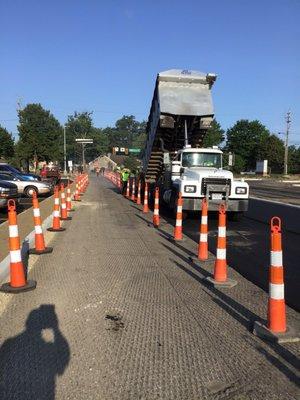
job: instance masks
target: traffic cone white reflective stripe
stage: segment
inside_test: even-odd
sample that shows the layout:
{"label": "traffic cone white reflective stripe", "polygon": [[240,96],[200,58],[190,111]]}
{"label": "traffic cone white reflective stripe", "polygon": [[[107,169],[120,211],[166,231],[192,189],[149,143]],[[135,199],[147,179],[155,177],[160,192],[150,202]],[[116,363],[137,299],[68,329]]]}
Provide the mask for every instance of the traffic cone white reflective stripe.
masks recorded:
{"label": "traffic cone white reflective stripe", "polygon": [[67,190],[67,197],[66,201],[67,209],[68,211],[72,211],[71,193],[71,189],[69,184],[68,183]]}
{"label": "traffic cone white reflective stripe", "polygon": [[76,186],[76,188],[74,197],[74,201],[81,201],[79,191],[79,184],[77,181]]}
{"label": "traffic cone white reflective stripe", "polygon": [[33,215],[34,219],[35,235],[35,248],[29,250],[30,255],[31,254],[42,254],[51,253],[53,249],[50,247],[46,247],[45,244],[44,234],[43,234],[41,217],[40,214],[39,203],[35,192],[33,192],[33,196],[32,200],[33,204]]}
{"label": "traffic cone white reflective stripe", "polygon": [[207,199],[203,197],[202,202],[201,220],[200,231],[200,235],[198,247],[198,259],[202,261],[204,261],[208,259],[208,208]]}
{"label": "traffic cone white reflective stripe", "polygon": [[130,198],[130,181],[128,178],[128,181],[126,183],[126,198],[130,199],[128,198]]}
{"label": "traffic cone white reflective stripe", "polygon": [[136,201],[137,205],[141,205],[141,181],[139,180],[138,184],[137,199]]}
{"label": "traffic cone white reflective stripe", "polygon": [[132,189],[131,200],[134,201],[135,201],[135,178],[132,178]]}
{"label": "traffic cone white reflective stripe", "polygon": [[68,216],[68,214],[66,202],[64,188],[63,183],[61,186],[61,219],[63,220],[67,220],[72,218]]}
{"label": "traffic cone white reflective stripe", "polygon": [[299,331],[296,326],[287,326],[285,301],[284,296],[284,274],[283,265],[282,244],[281,223],[281,219],[275,216],[271,220],[270,228],[271,228],[270,258],[269,277],[269,290],[267,324],[265,325],[260,321],[254,321],[253,333],[258,336],[264,339],[279,343],[291,343],[300,341]]}
{"label": "traffic cone white reflective stripe", "polygon": [[272,332],[279,333],[286,332],[286,314],[284,292],[284,284],[283,261],[282,253],[281,232],[281,221],[279,217],[273,217],[271,220],[271,248],[270,259],[269,282],[269,290],[268,313],[268,327]]}
{"label": "traffic cone white reflective stripe", "polygon": [[54,190],[54,203],[53,218],[52,227],[47,229],[49,230],[47,231],[55,232],[64,231],[65,229],[66,228],[62,228],[60,222],[60,213],[59,194],[59,188],[56,186]]}
{"label": "traffic cone white reflective stripe", "polygon": [[220,204],[219,209],[219,215],[218,234],[216,254],[216,259],[214,265],[214,273],[213,277],[207,277],[206,280],[208,283],[213,285],[216,287],[221,287],[230,288],[234,287],[237,283],[237,281],[233,279],[228,278],[227,275],[226,247],[226,209],[225,204]]}
{"label": "traffic cone white reflective stripe", "polygon": [[6,283],[1,286],[0,291],[12,293],[16,293],[35,289],[36,285],[36,281],[27,281],[25,274],[24,267],[21,256],[21,252],[20,239],[18,231],[17,217],[15,201],[10,199],[8,202],[8,213],[9,235],[10,266],[10,282]]}
{"label": "traffic cone white reflective stripe", "polygon": [[146,181],[145,185],[144,198],[143,213],[147,213],[149,212],[148,201],[148,184]]}
{"label": "traffic cone white reflective stripe", "polygon": [[159,188],[157,187],[156,186],[155,191],[154,205],[153,220],[153,224],[156,229],[158,227],[160,223],[159,208]]}
{"label": "traffic cone white reflective stripe", "polygon": [[226,209],[224,204],[221,204],[219,208],[219,216],[218,235],[217,244],[216,259],[214,269],[214,280],[217,282],[225,282],[227,279],[227,272],[226,249]]}
{"label": "traffic cone white reflective stripe", "polygon": [[178,194],[177,204],[177,208],[176,221],[174,231],[174,240],[181,240],[183,239],[182,230],[182,208],[183,204],[182,195],[180,191]]}

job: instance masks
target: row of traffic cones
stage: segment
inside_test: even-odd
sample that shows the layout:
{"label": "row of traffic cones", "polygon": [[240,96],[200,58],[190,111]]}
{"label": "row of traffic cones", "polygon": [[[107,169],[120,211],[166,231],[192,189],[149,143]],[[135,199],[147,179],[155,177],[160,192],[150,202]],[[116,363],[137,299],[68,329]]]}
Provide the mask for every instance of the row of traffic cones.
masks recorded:
{"label": "row of traffic cones", "polygon": [[[255,321],[254,328],[254,333],[265,338],[279,342],[298,341],[300,337],[295,334],[291,328],[287,328],[286,319],[282,257],[281,230],[281,221],[279,217],[273,217],[271,220],[271,258],[269,278],[269,292],[267,324],[265,325]],[[201,222],[199,232],[200,233],[196,257],[190,257],[191,261],[198,263],[210,261],[214,261],[214,267],[213,276],[207,278],[207,282],[215,287],[231,288],[237,285],[237,281],[229,278],[227,271],[226,248],[226,209],[225,204],[220,204],[218,214],[218,228],[216,257],[213,257],[208,250],[208,203],[205,197],[202,202]],[[182,195],[179,191],[177,202],[176,218],[172,240],[175,241],[184,241],[182,227],[182,212],[183,202]],[[153,227],[158,228],[160,223],[159,208],[159,189],[157,186],[154,191]],[[127,185],[125,197],[129,198],[139,204],[141,196],[141,185],[139,181],[138,186],[138,194],[136,199],[135,194],[135,180],[133,179],[131,183],[132,191],[130,195],[130,181]],[[144,214],[149,212],[148,201],[148,183],[145,184],[143,210]]]}
{"label": "row of traffic cones", "polygon": [[[10,259],[10,281],[4,284],[0,287],[0,291],[8,293],[18,293],[35,289],[36,285],[36,281],[31,280],[27,280],[24,266],[21,255],[21,244],[18,230],[16,206],[15,201],[11,199],[8,202],[9,243]],[[69,181],[68,183],[65,197],[64,185],[60,185],[60,192],[58,186],[55,187],[54,194],[54,207],[52,217],[52,227],[47,230],[57,233],[66,229],[61,227],[60,221],[72,219],[67,213],[73,211],[71,199],[71,189]],[[43,231],[38,199],[35,192],[33,194],[32,203],[35,237],[35,247],[29,250],[29,254],[34,254],[38,255],[51,253],[54,248],[46,246]],[[87,175],[79,175],[77,179],[83,194],[86,189],[88,184],[88,179]]]}

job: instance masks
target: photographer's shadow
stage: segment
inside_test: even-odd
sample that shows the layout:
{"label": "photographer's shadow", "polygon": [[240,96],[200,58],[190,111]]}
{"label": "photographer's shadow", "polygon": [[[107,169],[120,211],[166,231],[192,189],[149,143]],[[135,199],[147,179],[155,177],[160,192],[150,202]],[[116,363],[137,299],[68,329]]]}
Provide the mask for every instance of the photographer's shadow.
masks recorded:
{"label": "photographer's shadow", "polygon": [[63,374],[69,362],[70,356],[70,352],[68,343],[60,331],[54,305],[41,305],[40,307],[31,311],[27,318],[25,330],[17,336],[7,339],[0,348],[0,400],[16,399],[25,400],[55,400],[55,392],[56,376]]}

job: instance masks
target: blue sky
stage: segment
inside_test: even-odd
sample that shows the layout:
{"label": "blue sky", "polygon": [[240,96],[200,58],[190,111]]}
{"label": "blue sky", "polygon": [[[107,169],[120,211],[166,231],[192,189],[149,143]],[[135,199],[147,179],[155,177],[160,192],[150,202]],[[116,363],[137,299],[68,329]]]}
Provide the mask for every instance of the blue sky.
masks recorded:
{"label": "blue sky", "polygon": [[134,114],[138,120],[147,118],[157,72],[173,68],[188,69],[218,73],[218,78],[213,91],[216,118],[225,129],[241,118],[259,119],[273,132],[285,131],[284,117],[289,108],[292,112],[291,142],[300,145],[300,0],[218,0],[210,1],[146,0],[54,0],[50,1],[30,0],[0,0],[0,124],[15,134],[17,125],[16,104],[20,98],[23,106],[29,102],[39,102],[48,109],[63,123],[73,111],[93,110],[95,127],[111,125],[123,114]]}

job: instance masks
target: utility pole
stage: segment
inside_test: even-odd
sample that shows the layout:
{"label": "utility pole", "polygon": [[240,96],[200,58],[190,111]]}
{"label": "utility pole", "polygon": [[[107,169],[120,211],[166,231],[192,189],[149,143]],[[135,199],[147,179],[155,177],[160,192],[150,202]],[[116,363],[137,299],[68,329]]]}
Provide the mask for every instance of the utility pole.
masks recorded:
{"label": "utility pole", "polygon": [[286,133],[285,144],[284,161],[284,175],[287,175],[288,173],[288,139],[290,127],[291,121],[291,113],[292,112],[288,111],[286,117]]}
{"label": "utility pole", "polygon": [[76,141],[76,142],[82,145],[82,160],[83,168],[84,170],[86,165],[85,156],[85,148],[86,144],[91,144],[93,143],[93,139],[83,138],[78,138],[74,140]]}
{"label": "utility pole", "polygon": [[85,143],[82,143],[82,160],[83,170],[85,170]]}
{"label": "utility pole", "polygon": [[65,124],[63,128],[64,138],[64,175],[67,175],[67,167],[66,152],[66,133]]}

